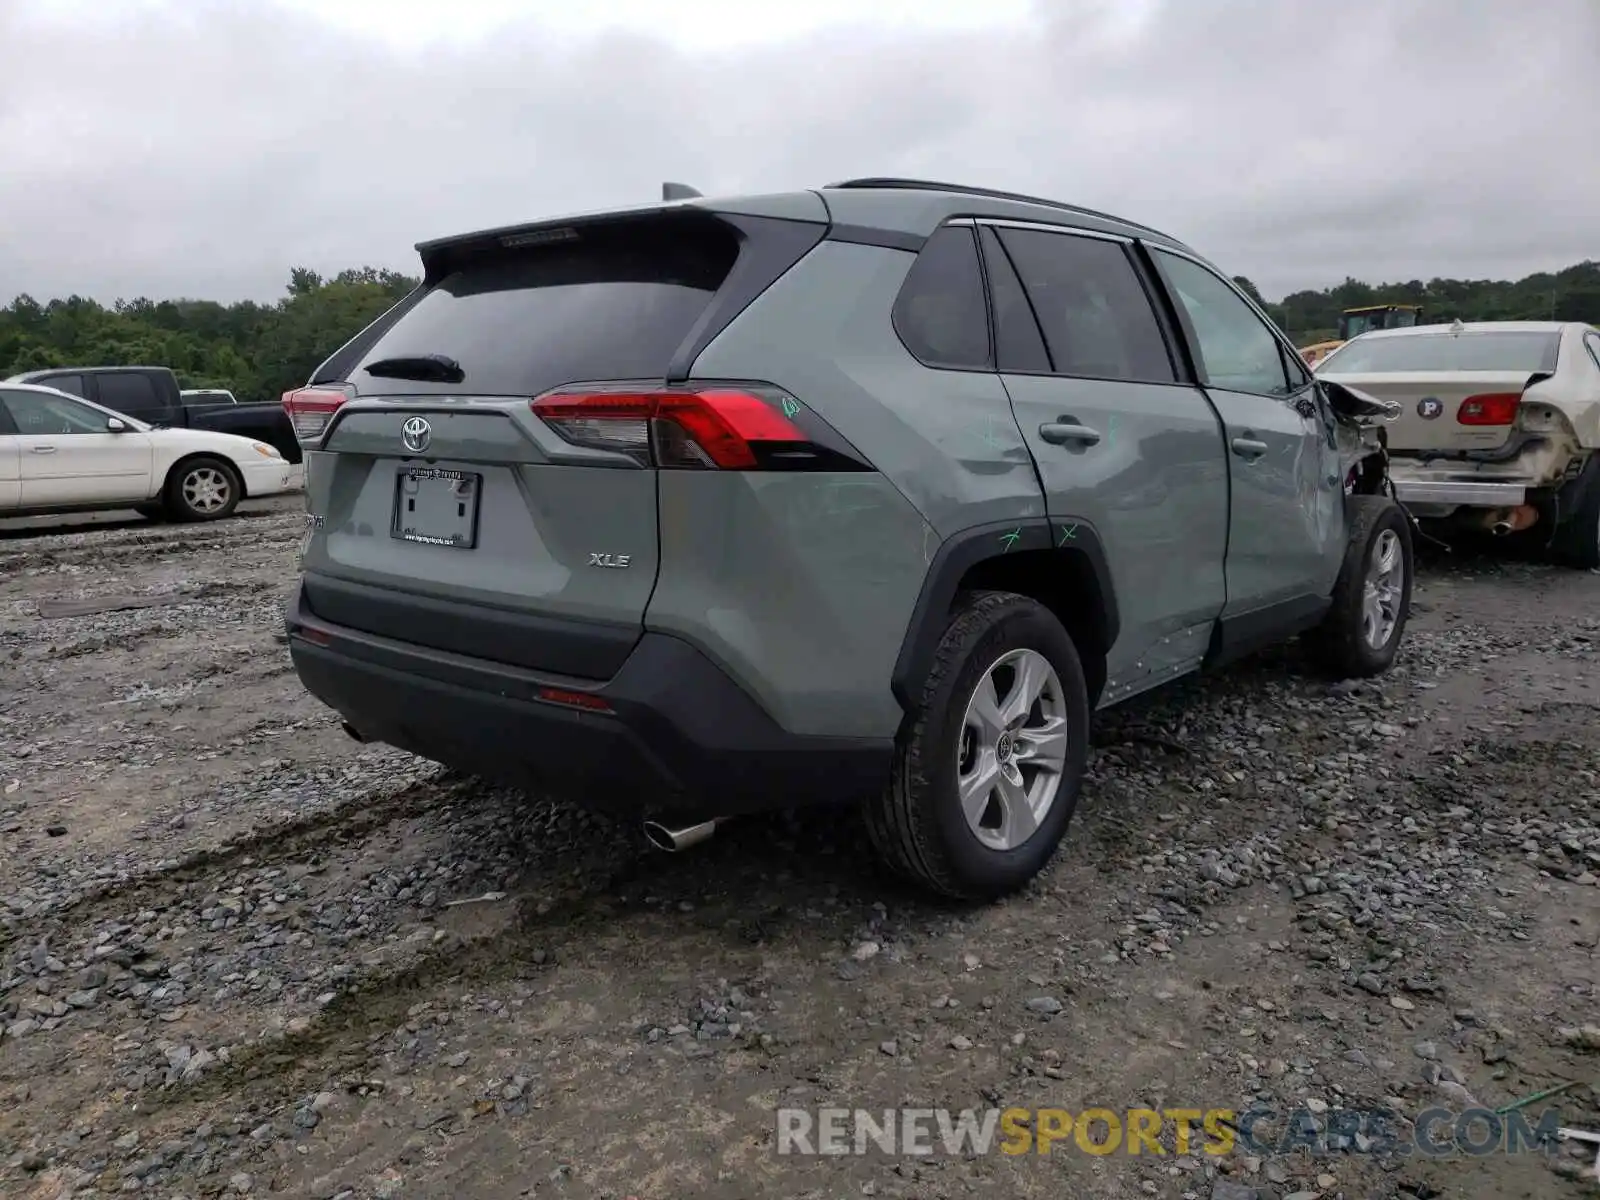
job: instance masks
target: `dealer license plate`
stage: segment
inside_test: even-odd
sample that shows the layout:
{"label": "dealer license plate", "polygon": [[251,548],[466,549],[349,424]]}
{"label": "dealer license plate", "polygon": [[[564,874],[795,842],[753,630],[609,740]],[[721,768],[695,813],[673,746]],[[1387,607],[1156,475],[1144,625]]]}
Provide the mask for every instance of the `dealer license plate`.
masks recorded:
{"label": "dealer license plate", "polygon": [[481,475],[436,468],[410,468],[399,471],[391,536],[416,543],[461,548],[473,548],[476,543],[481,483]]}

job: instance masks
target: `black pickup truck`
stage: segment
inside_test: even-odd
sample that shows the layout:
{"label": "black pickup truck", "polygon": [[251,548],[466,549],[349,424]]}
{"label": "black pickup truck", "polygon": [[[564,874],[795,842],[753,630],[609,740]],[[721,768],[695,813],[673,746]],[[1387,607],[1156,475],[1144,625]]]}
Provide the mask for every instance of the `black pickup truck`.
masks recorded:
{"label": "black pickup truck", "polygon": [[217,402],[218,393],[184,396],[174,373],[165,367],[50,368],[16,375],[6,382],[36,384],[67,392],[151,425],[203,429],[243,436],[272,445],[291,463],[300,463],[303,455],[292,425],[280,403],[237,404]]}

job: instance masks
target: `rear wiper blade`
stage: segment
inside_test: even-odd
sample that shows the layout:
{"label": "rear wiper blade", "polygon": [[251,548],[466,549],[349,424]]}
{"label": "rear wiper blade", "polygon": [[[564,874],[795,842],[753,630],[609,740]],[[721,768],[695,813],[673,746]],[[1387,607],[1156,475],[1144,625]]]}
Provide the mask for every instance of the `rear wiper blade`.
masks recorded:
{"label": "rear wiper blade", "polygon": [[400,356],[382,359],[366,365],[363,369],[370,375],[376,377],[459,384],[465,380],[465,372],[457,361],[445,355],[431,354],[416,356]]}

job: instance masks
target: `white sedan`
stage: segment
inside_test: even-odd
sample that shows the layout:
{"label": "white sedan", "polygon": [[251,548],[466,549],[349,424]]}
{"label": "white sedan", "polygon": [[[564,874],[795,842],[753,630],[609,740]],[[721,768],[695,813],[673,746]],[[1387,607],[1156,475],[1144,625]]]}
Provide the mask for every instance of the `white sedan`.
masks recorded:
{"label": "white sedan", "polygon": [[1600,328],[1579,322],[1457,322],[1363,333],[1320,361],[1314,371],[1320,379],[1398,406],[1387,430],[1389,472],[1398,499],[1416,516],[1506,534],[1524,531],[1575,566],[1600,569]]}
{"label": "white sedan", "polygon": [[214,520],[229,515],[241,499],[290,491],[298,471],[272,446],[243,437],[204,430],[156,428],[67,393],[36,385],[0,383],[0,516],[127,508],[184,521]]}

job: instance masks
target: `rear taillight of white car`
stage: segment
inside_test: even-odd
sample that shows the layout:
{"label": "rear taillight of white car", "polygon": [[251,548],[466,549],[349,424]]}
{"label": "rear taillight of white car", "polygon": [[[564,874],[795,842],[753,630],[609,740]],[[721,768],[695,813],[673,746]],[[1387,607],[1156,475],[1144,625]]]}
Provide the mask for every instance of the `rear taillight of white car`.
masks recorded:
{"label": "rear taillight of white car", "polygon": [[315,445],[320,442],[335,412],[351,398],[351,390],[343,386],[324,384],[297,389],[283,394],[282,405],[292,424],[298,441],[303,445]]}
{"label": "rear taillight of white car", "polygon": [[711,385],[656,389],[625,385],[592,384],[568,387],[545,394],[531,401],[532,412],[569,444],[623,454],[644,466],[672,469],[750,470],[865,470],[861,457],[828,426],[783,390],[762,384]]}
{"label": "rear taillight of white car", "polygon": [[1459,424],[1473,426],[1509,426],[1516,420],[1518,408],[1521,402],[1521,395],[1517,393],[1487,393],[1468,397],[1459,404],[1456,419]]}

